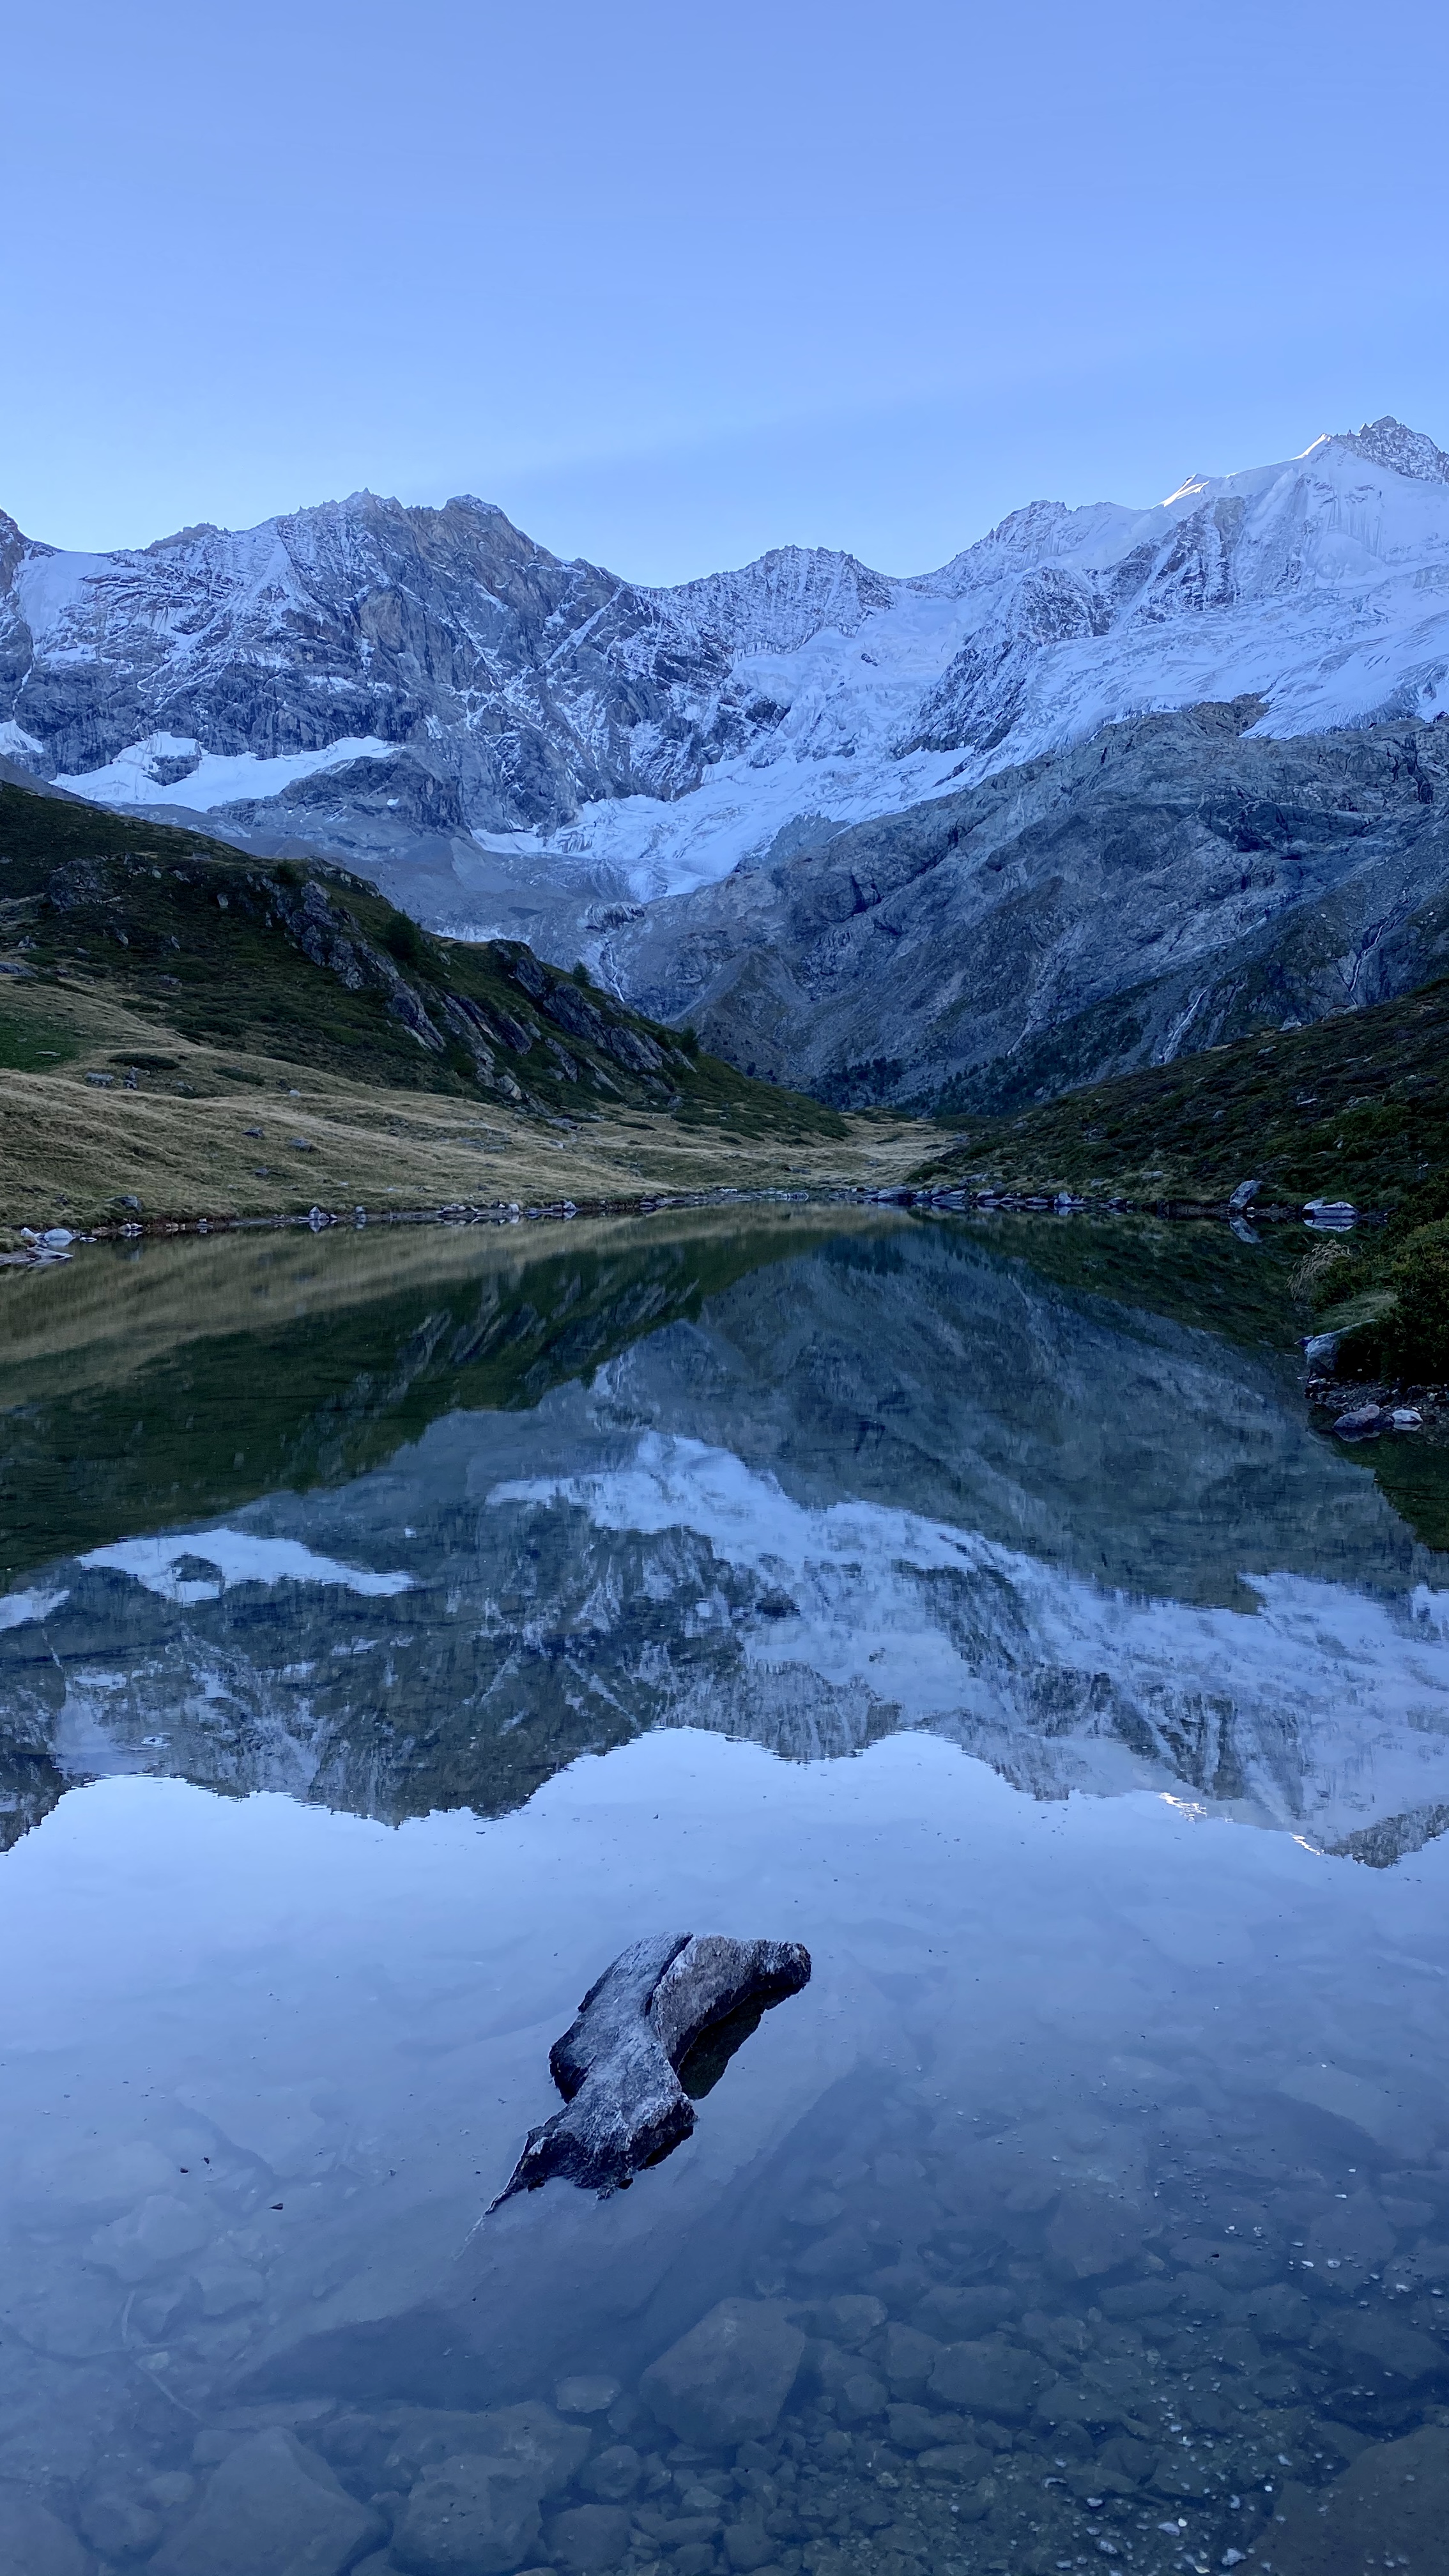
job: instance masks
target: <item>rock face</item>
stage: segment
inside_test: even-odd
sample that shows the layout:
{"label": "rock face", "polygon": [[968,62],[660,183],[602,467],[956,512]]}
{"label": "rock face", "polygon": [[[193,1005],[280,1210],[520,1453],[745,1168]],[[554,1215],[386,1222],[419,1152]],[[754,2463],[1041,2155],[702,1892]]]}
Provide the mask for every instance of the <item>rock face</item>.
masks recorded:
{"label": "rock face", "polygon": [[389,871],[389,891],[431,920],[535,936],[518,912],[537,911],[559,942],[608,931],[610,912],[719,878],[736,865],[1076,745],[1139,711],[1253,694],[1273,736],[1432,716],[1449,704],[1449,461],[1431,440],[1387,418],[1276,464],[1220,478],[1192,477],[1158,506],[1030,504],[934,573],[887,579],[843,554],[787,547],[743,568],[661,591],[547,553],[481,500],[415,510],[365,492],[232,534],[204,525],[114,556],[61,555],[0,516],[0,751],[107,802],[201,811],[273,849],[290,836]]}
{"label": "rock face", "polygon": [[1092,742],[882,820],[862,823],[649,911],[608,935],[606,971],[656,1017],[692,1021],[708,1045],[744,1066],[840,1102],[1009,1109],[1087,1081],[1240,1037],[1263,1022],[1289,1026],[1404,993],[1449,965],[1449,724],[1409,724],[1281,741],[1253,732],[1262,703],[1242,700],[1115,725]]}
{"label": "rock face", "polygon": [[532,2132],[499,2203],[524,2188],[535,2189],[556,2175],[606,2196],[681,2142],[694,2128],[694,2107],[677,2073],[700,2035],[751,2003],[761,2008],[801,1989],[810,1977],[810,1956],[800,1945],[685,1934],[643,1940],[623,1952],[584,1997],[577,2019],[550,2052],[550,2068],[568,2107]]}
{"label": "rock face", "polygon": [[901,588],[843,555],[789,548],[741,571],[662,592],[639,587],[583,561],[561,562],[516,529],[496,506],[465,496],[427,510],[362,492],[237,533],[197,525],[136,552],[74,557],[29,541],[0,513],[0,723],[10,720],[5,746],[45,774],[93,778],[127,754],[132,775],[102,782],[122,802],[169,801],[255,820],[259,804],[276,805],[302,830],[337,810],[391,816],[394,831],[553,828],[589,799],[686,794],[724,753],[740,750],[786,713],[733,668],[741,654],[797,651],[824,628],[848,635]]}
{"label": "rock face", "polygon": [[643,2373],[639,2387],[647,2403],[680,2441],[716,2449],[770,2435],[794,2383],[805,2349],[805,2337],[778,2306],[768,2301],[725,2298]]}
{"label": "rock face", "polygon": [[383,2536],[376,2516],[346,2493],[328,2465],[287,2431],[273,2427],[242,2443],[213,2473],[198,2512],[150,2561],[158,2576],[339,2576]]}

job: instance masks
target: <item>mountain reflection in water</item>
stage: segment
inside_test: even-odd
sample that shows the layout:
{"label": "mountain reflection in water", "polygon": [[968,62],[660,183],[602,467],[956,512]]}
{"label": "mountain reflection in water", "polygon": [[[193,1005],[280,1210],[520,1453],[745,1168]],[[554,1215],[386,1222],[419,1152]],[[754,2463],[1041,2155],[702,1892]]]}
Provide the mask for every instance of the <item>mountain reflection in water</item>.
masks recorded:
{"label": "mountain reflection in water", "polygon": [[[1281,1317],[1291,1242],[1246,1247],[1226,1233],[793,1208],[553,1231],[389,1232],[154,1246],[0,1284],[0,1647],[4,2119],[0,2124],[0,2565],[9,2576],[916,2576],[1055,2575],[1113,2557],[1137,2576],[1359,2576],[1367,2558],[1429,2576],[1449,2502],[1448,1587],[1433,1450],[1420,1450],[1409,1518],[1395,1450],[1347,1454],[1309,1429]],[[688,1930],[803,1941],[815,1974],[732,2055],[685,2147],[605,2203],[554,2183],[485,2217],[531,2127],[556,2107],[547,2054],[591,1980],[630,1941]]]}
{"label": "mountain reflection in water", "polygon": [[[267,1788],[391,1821],[451,1806],[502,1814],[565,1764],[659,1725],[706,1727],[799,1759],[848,1754],[905,1727],[944,1733],[1038,1797],[1156,1784],[1380,1858],[1423,1840],[1449,1796],[1449,1591],[1363,1465],[1312,1434],[1283,1360],[1253,1343],[1253,1253],[1231,1244],[1250,1291],[1226,1302],[1238,1340],[1041,1276],[1071,1229],[907,1222],[892,1214],[796,1209],[761,1220],[577,1229],[542,1246],[511,1233],[186,1246],[41,1282],[5,1376],[31,1393],[4,1417],[16,1584],[0,1604],[9,1837],[47,1811],[67,1782],[127,1769],[174,1774],[231,1794]],[[1169,1276],[1156,1238],[1156,1304],[1173,1307],[1226,1238],[1203,1228]],[[37,1543],[69,1527],[72,1555]]]}

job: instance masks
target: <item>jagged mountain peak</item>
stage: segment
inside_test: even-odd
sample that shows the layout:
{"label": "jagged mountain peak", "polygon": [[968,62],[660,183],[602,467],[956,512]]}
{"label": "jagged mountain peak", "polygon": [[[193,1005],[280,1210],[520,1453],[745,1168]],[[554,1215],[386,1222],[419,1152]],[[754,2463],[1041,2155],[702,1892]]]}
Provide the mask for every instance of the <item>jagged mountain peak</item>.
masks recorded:
{"label": "jagged mountain peak", "polygon": [[[1449,483],[1449,455],[1424,433],[1409,428],[1392,415],[1386,414],[1371,423],[1364,423],[1356,433],[1338,433],[1315,443],[1316,448],[1331,444],[1413,481]],[[1310,456],[1316,453],[1314,447],[1305,452]]]}
{"label": "jagged mountain peak", "polygon": [[801,825],[875,815],[1073,743],[1139,710],[1259,696],[1267,733],[1302,732],[1449,707],[1449,459],[1430,438],[1387,415],[1279,462],[1227,475],[1192,474],[1157,505],[1027,503],[937,571],[901,580],[830,547],[780,545],[745,565],[668,587],[635,584],[581,557],[563,562],[474,494],[422,506],[363,490],[231,533],[199,523],[145,550],[79,556],[29,542],[0,520],[0,750],[105,802],[192,805],[247,831],[301,836],[358,861],[445,869],[447,905],[430,889],[418,908],[461,929],[521,927],[495,890],[482,911],[452,890],[485,881],[468,862],[478,845],[576,909],[565,932],[573,957],[589,901],[643,900],[721,875]]}
{"label": "jagged mountain peak", "polygon": [[791,545],[774,549],[744,566],[645,593],[669,627],[710,637],[726,654],[797,652],[825,628],[847,637],[855,634],[871,611],[890,608],[902,584],[876,572],[847,552]]}

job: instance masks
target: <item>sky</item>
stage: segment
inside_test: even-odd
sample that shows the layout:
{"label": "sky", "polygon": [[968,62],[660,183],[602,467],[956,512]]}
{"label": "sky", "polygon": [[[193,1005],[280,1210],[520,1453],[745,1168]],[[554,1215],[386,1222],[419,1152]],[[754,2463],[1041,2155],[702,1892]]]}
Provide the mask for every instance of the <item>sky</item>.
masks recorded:
{"label": "sky", "polygon": [[0,197],[7,260],[0,502],[30,535],[80,549],[139,544],[201,519],[233,528],[365,486],[419,504],[467,491],[497,502],[540,543],[648,582],[681,580],[790,542],[844,547],[889,573],[932,568],[1029,499],[1157,501],[1192,471],[1224,472],[1298,452],[1321,432],[1392,412],[1449,446],[1448,9],[1413,0],[1381,14],[1337,0],[1224,0],[1206,10],[1075,0],[746,0],[705,10],[657,1],[339,0],[53,1],[10,22]]}

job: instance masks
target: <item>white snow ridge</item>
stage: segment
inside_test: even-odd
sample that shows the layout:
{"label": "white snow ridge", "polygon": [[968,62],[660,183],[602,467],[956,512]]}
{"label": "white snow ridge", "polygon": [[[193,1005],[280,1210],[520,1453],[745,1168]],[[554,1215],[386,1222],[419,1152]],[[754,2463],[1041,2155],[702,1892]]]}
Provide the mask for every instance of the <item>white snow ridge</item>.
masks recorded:
{"label": "white snow ridge", "polygon": [[878,816],[1084,739],[1109,722],[1212,700],[1261,698],[1257,730],[1279,736],[1449,712],[1449,457],[1424,434],[1387,417],[1280,462],[1220,477],[1192,475],[1157,506],[1031,504],[934,573],[887,578],[842,553],[786,547],[746,567],[663,590],[629,584],[585,562],[561,563],[472,498],[421,511],[362,493],[234,535],[205,526],[122,555],[63,555],[0,521],[10,571],[0,604],[15,679],[0,735],[11,756],[103,803],[238,814],[370,859],[445,839],[481,883],[650,900],[710,882],[769,849],[783,830]]}

